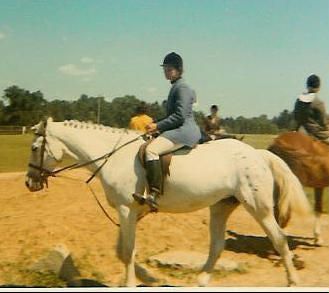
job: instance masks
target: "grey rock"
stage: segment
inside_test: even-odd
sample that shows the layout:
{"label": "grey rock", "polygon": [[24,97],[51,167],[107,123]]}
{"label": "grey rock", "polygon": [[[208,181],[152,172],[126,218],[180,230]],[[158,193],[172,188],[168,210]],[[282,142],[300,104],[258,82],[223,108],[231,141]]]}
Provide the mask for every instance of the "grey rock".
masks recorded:
{"label": "grey rock", "polygon": [[41,259],[30,267],[31,270],[37,272],[50,272],[56,274],[60,278],[65,281],[69,281],[80,276],[80,274],[74,263],[69,251],[64,245],[57,245],[54,249],[49,252],[45,257]]}

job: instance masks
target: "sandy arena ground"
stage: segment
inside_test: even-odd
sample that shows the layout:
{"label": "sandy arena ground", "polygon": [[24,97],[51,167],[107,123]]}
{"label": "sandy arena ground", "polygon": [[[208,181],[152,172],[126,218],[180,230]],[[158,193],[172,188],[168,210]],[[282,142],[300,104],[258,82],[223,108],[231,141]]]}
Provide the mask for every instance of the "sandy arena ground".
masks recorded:
{"label": "sandy arena ground", "polygon": [[[61,178],[51,178],[49,189],[32,194],[24,187],[24,173],[0,173],[0,200],[1,204],[0,225],[0,284],[22,284],[31,285],[35,280],[28,279],[26,269],[56,245],[62,243],[69,248],[83,277],[96,279],[110,285],[119,286],[123,276],[123,266],[115,256],[115,247],[118,230],[104,215],[82,180],[88,178],[87,171],[81,170],[66,175],[75,179]],[[165,283],[180,286],[196,286],[196,274],[152,267],[146,263],[148,257],[169,250],[187,250],[208,253],[208,209],[188,214],[152,214],[143,219],[138,225],[137,238],[137,261]],[[226,248],[221,257],[244,264],[245,270],[241,271],[215,274],[209,286],[272,286],[286,286],[286,278],[284,269],[273,252],[271,244],[255,221],[240,206],[229,219]],[[329,287],[329,247],[314,247],[311,243],[313,218],[306,219],[294,218],[289,226],[285,230],[289,236],[290,248],[305,261],[305,268],[299,271],[301,286],[322,287]],[[116,217],[115,211],[107,205],[98,180],[91,183],[108,212]],[[329,215],[323,215],[323,238],[329,244]]]}

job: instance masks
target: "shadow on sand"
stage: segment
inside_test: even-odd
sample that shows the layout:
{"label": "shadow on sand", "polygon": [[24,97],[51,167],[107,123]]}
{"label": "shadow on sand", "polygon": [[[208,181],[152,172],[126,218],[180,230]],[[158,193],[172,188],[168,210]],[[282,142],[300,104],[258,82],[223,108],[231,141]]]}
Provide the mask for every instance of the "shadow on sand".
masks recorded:
{"label": "shadow on sand", "polygon": [[[225,248],[226,250],[238,253],[243,253],[254,254],[262,258],[274,259],[272,258],[278,255],[269,239],[265,236],[245,235],[240,234],[234,231],[228,230],[227,233],[230,237],[226,239],[226,243]],[[287,236],[289,248],[293,251],[299,248],[307,250],[315,249],[316,247],[313,243],[313,238],[306,237],[292,236]]]}

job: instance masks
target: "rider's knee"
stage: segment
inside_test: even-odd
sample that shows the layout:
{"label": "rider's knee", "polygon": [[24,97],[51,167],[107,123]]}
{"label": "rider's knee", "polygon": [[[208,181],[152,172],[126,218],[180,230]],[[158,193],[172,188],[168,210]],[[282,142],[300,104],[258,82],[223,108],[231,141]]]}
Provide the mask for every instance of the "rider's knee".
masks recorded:
{"label": "rider's knee", "polygon": [[145,153],[147,162],[148,161],[153,160],[158,160],[159,158],[159,154],[155,147],[152,144],[151,142],[146,148]]}

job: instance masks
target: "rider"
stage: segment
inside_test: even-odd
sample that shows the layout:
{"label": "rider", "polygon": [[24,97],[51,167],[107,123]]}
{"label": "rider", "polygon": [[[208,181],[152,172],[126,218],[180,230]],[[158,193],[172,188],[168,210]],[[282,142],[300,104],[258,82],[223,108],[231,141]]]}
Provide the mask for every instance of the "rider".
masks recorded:
{"label": "rider", "polygon": [[149,116],[147,114],[147,106],[145,102],[141,102],[137,107],[135,116],[132,117],[129,124],[129,128],[135,130],[145,133],[146,131],[146,126],[153,122],[153,119]]}
{"label": "rider", "polygon": [[219,115],[218,114],[219,109],[217,105],[212,105],[210,108],[210,115],[206,116],[204,120],[204,138],[203,136],[204,141],[214,140],[219,139],[230,138],[242,140],[243,138],[244,137],[238,138],[233,134],[227,133],[225,129],[221,127],[221,119]]}
{"label": "rider", "polygon": [[201,137],[200,129],[196,124],[192,108],[193,103],[197,100],[194,90],[191,89],[182,78],[183,70],[183,61],[180,55],[173,52],[165,56],[164,60],[162,65],[166,79],[170,81],[172,85],[169,94],[166,105],[167,117],[157,122],[150,123],[146,128],[149,134],[161,133],[160,135],[151,142],[146,148],[146,176],[149,184],[150,194],[146,195],[134,194],[134,198],[141,204],[146,203],[151,207],[151,211],[157,211],[157,204],[156,200],[161,193],[162,177],[162,171],[160,163],[159,156],[173,151],[183,147],[183,146],[192,147],[197,144]]}
{"label": "rider", "polygon": [[320,89],[320,79],[317,75],[313,74],[307,78],[306,85],[307,91],[298,97],[295,103],[294,110],[294,116],[297,123],[297,130],[306,134],[307,134],[327,143],[329,143],[329,130],[327,122],[327,115],[324,102],[320,100],[317,94]]}
{"label": "rider", "polygon": [[207,135],[208,134],[210,136],[215,136],[219,134],[220,134],[220,118],[218,114],[218,106],[216,105],[212,105],[210,108],[210,115],[207,116],[204,121],[205,126],[204,129]]}

